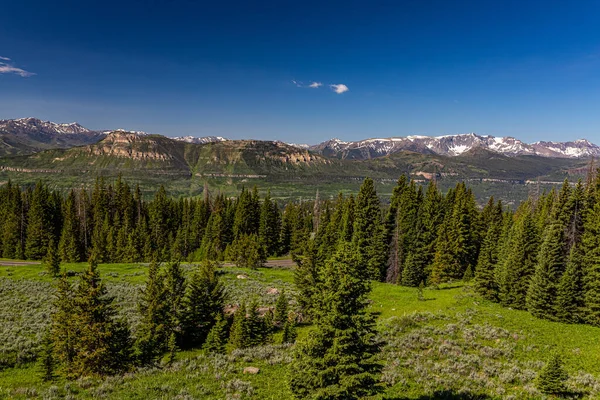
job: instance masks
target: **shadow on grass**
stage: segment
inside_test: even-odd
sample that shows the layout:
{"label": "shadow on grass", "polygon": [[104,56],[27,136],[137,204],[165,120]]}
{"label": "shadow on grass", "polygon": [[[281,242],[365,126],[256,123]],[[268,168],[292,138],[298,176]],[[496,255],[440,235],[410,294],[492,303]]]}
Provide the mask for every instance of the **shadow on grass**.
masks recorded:
{"label": "shadow on grass", "polygon": [[485,394],[465,393],[456,393],[452,391],[438,391],[430,395],[422,395],[417,398],[399,397],[395,397],[385,398],[385,400],[484,400],[492,398]]}

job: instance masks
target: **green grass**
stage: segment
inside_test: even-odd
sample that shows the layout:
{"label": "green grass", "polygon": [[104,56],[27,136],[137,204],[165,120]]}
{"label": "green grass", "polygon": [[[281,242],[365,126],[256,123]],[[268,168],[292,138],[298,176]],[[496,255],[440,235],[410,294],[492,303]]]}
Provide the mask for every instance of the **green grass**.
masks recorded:
{"label": "green grass", "polygon": [[[424,289],[424,300],[420,300],[416,289],[374,282],[371,297],[371,309],[378,314],[378,327],[386,344],[383,349],[385,393],[377,398],[412,399],[438,398],[442,389],[458,395],[485,395],[491,398],[541,398],[534,385],[536,375],[551,350],[560,350],[570,375],[569,388],[592,398],[600,393],[600,329],[588,326],[563,324],[536,319],[526,312],[508,309],[475,296],[469,285],[457,284]],[[60,380],[51,384],[44,384],[39,380],[34,364],[25,364],[0,371],[0,395],[12,398],[46,397],[71,395],[77,398],[105,397],[119,399],[188,398],[214,399],[231,398],[286,399],[291,397],[286,385],[287,364],[291,350],[276,345],[235,352],[229,356],[213,357],[198,351],[180,352],[174,366],[128,374],[123,378],[110,378],[104,381],[86,380],[67,382]],[[222,275],[228,290],[235,299],[259,298],[262,304],[273,304],[276,297],[264,294],[269,286],[288,290],[293,295],[293,271],[289,269],[265,268],[254,271],[225,266]],[[108,285],[122,288],[129,285],[138,286],[144,281],[146,266],[139,264],[101,264],[99,268]],[[0,283],[6,278],[22,282],[51,280],[39,265],[18,267],[0,266]],[[258,366],[261,372],[256,375],[242,374],[245,366]],[[66,264],[67,269],[80,272],[87,264]],[[301,327],[300,337],[305,336],[312,327]],[[237,279],[238,274],[246,274],[248,279]]]}

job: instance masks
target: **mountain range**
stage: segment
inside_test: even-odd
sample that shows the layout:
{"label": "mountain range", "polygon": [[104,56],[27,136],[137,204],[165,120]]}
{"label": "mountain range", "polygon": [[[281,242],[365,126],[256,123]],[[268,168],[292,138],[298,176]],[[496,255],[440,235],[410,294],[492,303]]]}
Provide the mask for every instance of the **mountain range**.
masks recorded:
{"label": "mountain range", "polygon": [[[458,156],[474,148],[481,148],[511,157],[529,155],[556,158],[584,158],[600,156],[600,147],[584,139],[574,141],[560,142],[541,141],[529,144],[512,137],[504,137],[484,136],[473,133],[433,137],[425,136],[414,136],[383,138],[374,138],[357,141],[343,141],[336,138],[314,145],[288,143],[290,146],[309,150],[325,156],[339,159],[362,160],[386,156],[402,151],[408,151],[426,154],[433,154],[445,156]],[[31,118],[0,120],[0,154],[25,154],[51,148],[67,148],[96,143],[106,137],[110,132],[120,131],[144,135],[148,134],[138,131],[127,131],[122,129],[93,131],[86,128],[77,123],[57,123]],[[203,144],[230,140],[219,136],[194,137],[190,135],[172,138],[186,143]]]}
{"label": "mountain range", "polygon": [[492,194],[510,203],[524,198],[531,190],[531,183],[541,182],[542,186],[552,186],[567,178],[574,180],[587,174],[590,157],[600,155],[599,147],[585,140],[561,143],[543,142],[528,144],[513,138],[497,138],[472,134],[435,137],[415,136],[347,142],[334,139],[312,146],[284,143],[280,141],[232,140],[216,136],[171,138],[156,134],[122,130],[90,130],[76,123],[62,124],[27,118],[14,120],[0,120],[0,182],[12,179],[26,185],[42,179],[58,189],[92,185],[97,176],[113,178],[119,175],[140,186],[142,191],[153,192],[158,185],[165,185],[172,193],[189,196],[200,194],[206,182],[213,189],[233,194],[243,185],[270,188],[274,197],[301,198],[313,195],[317,187],[323,195],[335,195],[338,191],[356,190],[366,175],[375,179],[383,196],[388,195],[399,176],[405,174],[414,179],[423,181],[435,179],[444,190],[461,181],[469,181],[478,199],[484,199]]}
{"label": "mountain range", "polygon": [[446,156],[457,156],[475,148],[481,148],[511,157],[529,155],[557,158],[577,158],[596,157],[600,155],[600,147],[584,139],[568,142],[539,142],[528,144],[511,137],[480,136],[474,133],[451,135],[434,137],[422,136],[415,136],[367,139],[359,141],[347,142],[336,139],[329,140],[308,148],[327,156],[345,159],[369,159],[388,155],[401,151],[411,151],[426,154],[434,154]]}

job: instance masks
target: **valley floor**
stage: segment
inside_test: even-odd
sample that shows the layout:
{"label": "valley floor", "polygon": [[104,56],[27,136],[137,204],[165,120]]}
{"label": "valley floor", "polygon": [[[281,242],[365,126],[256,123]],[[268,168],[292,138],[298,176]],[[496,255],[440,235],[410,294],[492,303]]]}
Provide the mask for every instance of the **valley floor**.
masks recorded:
{"label": "valley floor", "polygon": [[[381,357],[385,390],[377,399],[481,399],[494,398],[535,399],[544,398],[535,388],[535,379],[551,350],[558,350],[563,356],[570,377],[568,383],[573,397],[600,398],[600,328],[550,322],[537,319],[525,312],[508,309],[480,299],[467,284],[446,285],[436,289],[425,289],[421,299],[416,289],[374,282],[371,296],[372,310],[378,313],[378,326],[383,341]],[[17,265],[0,260],[0,398],[208,399],[292,399],[287,384],[287,365],[290,361],[291,346],[278,344],[281,338],[275,336],[273,345],[235,351],[227,355],[210,355],[199,351],[179,352],[175,363],[167,367],[140,370],[104,380],[84,379],[43,383],[31,359],[48,321],[53,290],[52,282],[40,265]],[[222,270],[231,303],[259,299],[262,306],[273,306],[276,299],[271,288],[284,289],[293,296],[293,270],[276,266],[286,266],[290,261],[271,261],[270,267],[252,271],[225,266]],[[136,303],[139,290],[145,279],[146,267],[138,264],[100,264],[100,271],[122,312],[134,329],[138,321]],[[86,264],[68,264],[66,268],[75,272],[83,270]],[[244,367],[259,367],[259,374],[243,374]],[[299,340],[312,328],[305,326],[299,330]]]}

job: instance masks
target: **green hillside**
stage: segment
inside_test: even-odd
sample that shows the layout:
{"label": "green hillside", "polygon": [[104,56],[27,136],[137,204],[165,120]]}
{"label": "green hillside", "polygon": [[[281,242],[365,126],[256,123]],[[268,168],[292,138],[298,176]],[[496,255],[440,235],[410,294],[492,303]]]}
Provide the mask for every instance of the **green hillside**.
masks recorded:
{"label": "green hillside", "polygon": [[416,179],[431,179],[434,173],[441,188],[450,188],[463,179],[470,181],[478,199],[482,200],[492,193],[510,203],[523,199],[533,188],[524,181],[535,180],[559,182],[566,178],[575,179],[585,170],[586,160],[556,159],[531,156],[508,157],[481,149],[474,149],[458,157],[447,157],[406,151],[370,160],[346,160],[332,159],[279,142],[246,140],[196,144],[181,142],[159,135],[139,135],[123,132],[114,132],[96,144],[68,149],[48,150],[29,155],[0,157],[0,181],[11,179],[22,184],[29,184],[41,179],[53,187],[62,189],[91,185],[97,176],[115,178],[120,174],[129,181],[140,185],[144,192],[153,191],[157,185],[164,184],[172,194],[190,196],[199,195],[206,181],[211,189],[233,194],[242,186],[257,186],[262,189],[269,187],[275,197],[284,198],[312,197],[318,188],[324,196],[333,196],[340,191],[355,191],[364,177],[369,176],[376,180],[380,193],[385,197],[391,194],[391,187],[400,175],[407,174]]}
{"label": "green hillside", "polygon": [[[384,341],[381,357],[385,392],[376,399],[537,399],[544,398],[535,388],[535,380],[550,351],[557,350],[562,354],[569,374],[568,387],[577,398],[598,398],[600,385],[600,328],[582,325],[571,325],[537,319],[525,312],[508,309],[481,299],[466,285],[448,285],[435,289],[424,289],[424,300],[419,300],[418,289],[374,282],[370,308],[378,313],[378,328]],[[172,366],[140,370],[122,377],[84,378],[70,382],[61,379],[50,383],[41,382],[36,364],[28,363],[15,368],[0,369],[0,397],[20,399],[33,398],[92,398],[125,399],[186,398],[209,399],[237,398],[244,399],[286,399],[291,397],[287,383],[290,347],[280,345],[281,337],[276,334],[273,344],[234,352],[228,355],[210,355],[198,350],[181,352]],[[53,290],[51,281],[39,265],[13,267],[0,266],[0,282],[5,289],[0,294],[0,337],[7,338],[0,354],[6,358],[15,351],[25,359],[40,339],[43,328],[48,321],[49,296]],[[256,271],[226,267],[221,270],[231,302],[258,298],[262,306],[273,306],[276,297],[268,293],[269,288],[283,289],[294,296],[293,270],[277,268],[262,268]],[[122,315],[134,323],[138,320],[136,304],[147,270],[146,266],[134,264],[104,264],[99,267],[110,291],[119,301]],[[75,272],[85,270],[85,264],[67,264],[66,268]],[[243,369],[252,366],[261,369],[257,375],[244,374]],[[298,331],[301,338],[306,335],[310,327],[303,327]],[[249,279],[236,279],[242,273]]]}

